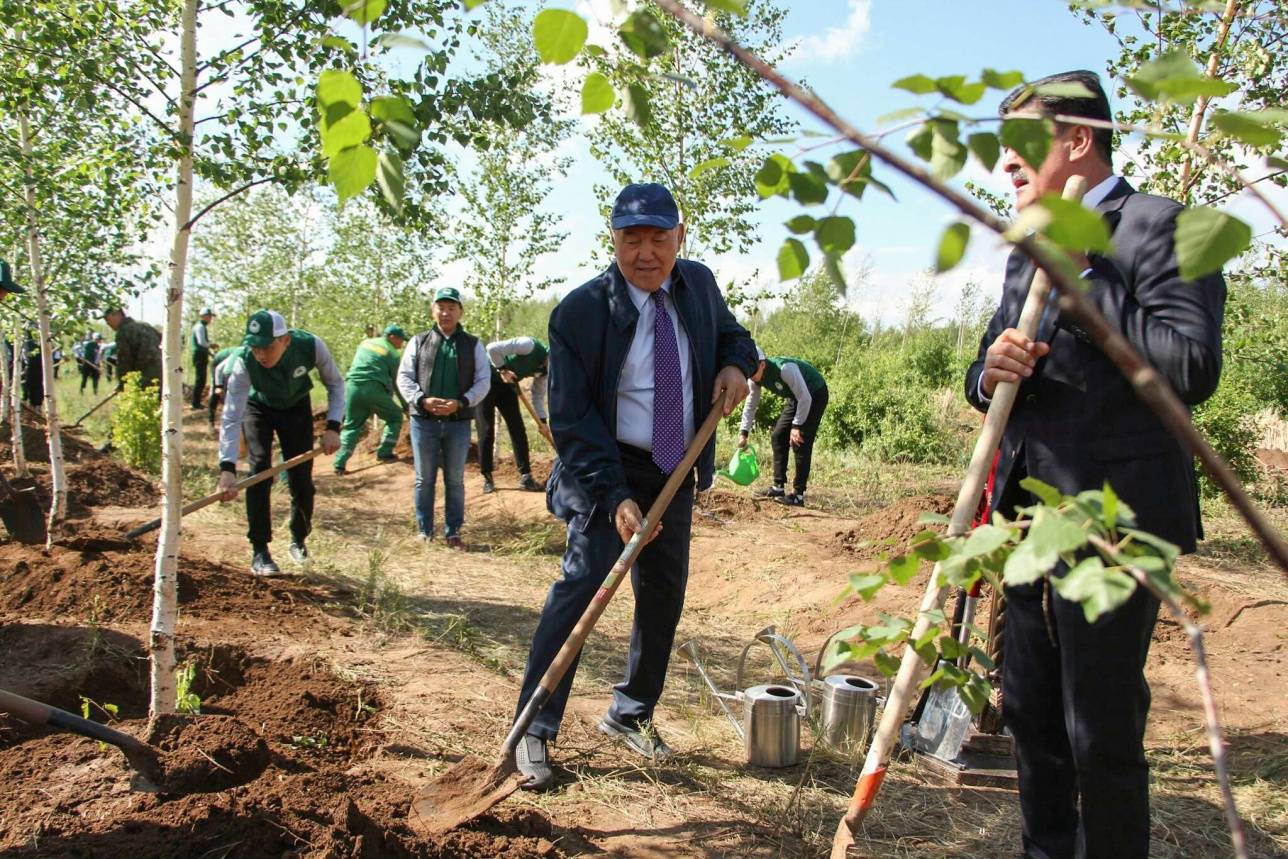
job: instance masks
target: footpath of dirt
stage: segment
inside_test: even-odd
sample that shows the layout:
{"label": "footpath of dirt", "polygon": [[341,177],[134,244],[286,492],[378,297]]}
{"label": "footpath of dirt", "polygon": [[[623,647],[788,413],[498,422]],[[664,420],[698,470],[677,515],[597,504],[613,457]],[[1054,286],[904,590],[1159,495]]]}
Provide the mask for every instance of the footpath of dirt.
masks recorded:
{"label": "footpath of dirt", "polygon": [[[262,581],[219,563],[183,556],[180,560],[180,612],[217,639],[180,637],[179,658],[194,667],[191,691],[201,698],[201,715],[154,725],[150,738],[162,752],[164,794],[130,792],[127,762],[117,750],[0,717],[0,855],[17,857],[126,856],[135,859],[154,857],[555,857],[564,855],[557,843],[574,837],[532,810],[506,810],[440,838],[422,838],[406,825],[411,796],[406,785],[363,766],[387,740],[381,725],[382,693],[372,682],[341,679],[322,659],[269,657],[254,649],[260,640],[282,633],[299,642],[324,639],[337,621],[318,610],[343,596],[340,590],[281,580]],[[50,549],[0,544],[0,687],[79,712],[83,702],[92,717],[142,737],[147,731],[148,660],[143,637],[151,605],[154,544],[132,544],[108,526],[94,523]]]}

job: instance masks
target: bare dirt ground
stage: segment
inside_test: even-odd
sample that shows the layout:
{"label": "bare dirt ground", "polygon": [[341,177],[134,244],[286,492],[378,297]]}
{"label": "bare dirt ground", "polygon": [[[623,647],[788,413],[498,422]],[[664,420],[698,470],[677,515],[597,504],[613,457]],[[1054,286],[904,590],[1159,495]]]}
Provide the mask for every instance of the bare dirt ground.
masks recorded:
{"label": "bare dirt ground", "polygon": [[[740,742],[709,701],[694,670],[677,656],[658,715],[659,728],[681,755],[663,766],[642,765],[594,730],[623,667],[633,604],[625,590],[615,599],[586,647],[555,757],[558,789],[546,795],[519,794],[478,822],[440,839],[422,839],[406,826],[407,805],[415,791],[467,753],[493,757],[511,720],[527,647],[548,586],[559,574],[563,528],[545,512],[543,495],[519,491],[512,463],[498,455],[497,493],[485,496],[473,465],[467,472],[466,553],[413,541],[410,462],[379,464],[364,446],[341,478],[320,458],[312,566],[280,581],[250,578],[243,505],[214,506],[185,520],[180,582],[182,655],[196,667],[193,686],[205,713],[236,717],[263,736],[270,754],[262,775],[229,790],[178,797],[133,793],[119,752],[0,719],[0,856],[240,857],[531,856],[822,856],[854,781],[856,765],[807,751],[800,766],[777,771],[745,767]],[[848,486],[811,491],[811,508],[788,509],[723,485],[697,511],[686,611],[677,641],[697,637],[717,683],[732,687],[736,655],[756,631],[770,623],[792,636],[811,659],[830,632],[883,611],[910,612],[925,581],[882,591],[873,603],[836,599],[850,573],[877,564],[882,551],[915,533],[920,510],[943,509],[955,481],[907,480],[893,469],[871,507],[856,510]],[[103,495],[113,507],[96,507],[52,550],[0,544],[0,686],[79,711],[84,695],[94,719],[115,704],[120,727],[142,734],[147,700],[147,643],[154,539],[131,546],[122,530],[158,514]],[[1277,856],[1288,850],[1288,723],[1282,675],[1288,640],[1288,586],[1234,521],[1218,514],[1200,553],[1183,561],[1181,577],[1213,603],[1207,644],[1254,856]],[[1203,736],[1191,661],[1181,628],[1164,619],[1159,626],[1148,670],[1155,700],[1148,744],[1154,773],[1154,857],[1230,856]],[[1006,856],[1018,850],[1017,800],[1010,792],[937,787],[907,764],[895,765],[861,842],[870,856]],[[213,442],[195,414],[185,434],[186,457],[213,459]],[[276,486],[275,520],[285,526],[285,486]],[[773,676],[767,652],[751,666],[759,679]],[[548,472],[549,454],[538,447],[538,479]],[[284,531],[274,544],[286,564]]]}

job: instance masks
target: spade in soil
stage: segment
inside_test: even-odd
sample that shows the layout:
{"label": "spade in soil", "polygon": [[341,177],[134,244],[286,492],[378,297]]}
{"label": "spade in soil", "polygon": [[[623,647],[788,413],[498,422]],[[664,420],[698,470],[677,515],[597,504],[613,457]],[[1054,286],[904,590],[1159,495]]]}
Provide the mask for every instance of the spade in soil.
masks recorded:
{"label": "spade in soil", "polygon": [[491,763],[475,757],[466,757],[417,795],[411,806],[409,822],[414,829],[427,834],[438,835],[466,823],[484,813],[518,789],[524,779],[515,771],[514,754],[519,742],[576,658],[589,635],[622,581],[631,569],[672,499],[714,431],[722,415],[722,396],[713,407],[683,457],[644,517],[643,527],[628,542],[598,591],[580,618],[510,730],[497,761]]}
{"label": "spade in soil", "polygon": [[46,521],[34,491],[34,484],[30,486],[15,486],[0,472],[0,517],[11,536],[23,543],[31,545],[44,544],[47,538]]}
{"label": "spade in soil", "polygon": [[148,739],[163,745],[159,748],[130,735],[63,710],[0,689],[0,712],[12,715],[30,724],[73,733],[113,745],[121,749],[135,775],[131,782],[131,789],[154,793],[181,794],[218,791],[249,782],[261,774],[270,759],[266,743],[252,730],[234,718],[218,716],[162,716],[153,725]]}

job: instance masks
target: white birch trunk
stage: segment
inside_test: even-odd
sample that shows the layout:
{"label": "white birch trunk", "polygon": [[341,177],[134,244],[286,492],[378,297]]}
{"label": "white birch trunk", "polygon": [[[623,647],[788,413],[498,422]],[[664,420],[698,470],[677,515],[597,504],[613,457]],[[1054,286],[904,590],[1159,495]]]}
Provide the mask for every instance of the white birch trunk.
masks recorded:
{"label": "white birch trunk", "polygon": [[178,136],[182,149],[177,168],[175,223],[164,331],[162,375],[162,481],[163,485],[162,522],[156,558],[153,613],[150,637],[151,673],[150,717],[175,711],[176,701],[174,638],[177,616],[177,570],[180,546],[181,474],[183,396],[182,391],[183,295],[191,219],[193,170],[192,147],[196,57],[196,0],[184,0],[181,30],[181,82]]}
{"label": "white birch trunk", "polygon": [[12,436],[12,452],[16,477],[27,477],[29,472],[24,448],[22,426],[22,395],[21,391],[22,369],[25,357],[22,321],[20,317],[15,317],[13,325],[13,353],[12,370],[9,387]]}
{"label": "white birch trunk", "polygon": [[37,305],[42,367],[42,380],[45,393],[43,403],[49,453],[52,501],[48,516],[47,546],[52,545],[56,523],[66,515],[67,488],[56,394],[54,383],[53,351],[51,339],[49,304],[46,292],[40,246],[40,236],[36,216],[35,182],[32,165],[32,146],[27,116],[24,111],[18,115],[20,140],[25,163],[26,222],[28,242],[28,255]]}

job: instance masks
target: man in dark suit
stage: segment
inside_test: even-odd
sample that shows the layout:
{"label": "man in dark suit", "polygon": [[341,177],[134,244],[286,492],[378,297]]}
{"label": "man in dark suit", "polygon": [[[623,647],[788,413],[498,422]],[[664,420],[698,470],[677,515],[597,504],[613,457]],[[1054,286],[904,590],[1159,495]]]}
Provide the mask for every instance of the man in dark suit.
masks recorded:
{"label": "man in dark suit", "polygon": [[[1148,767],[1142,746],[1151,696],[1143,672],[1159,604],[1141,588],[1124,605],[1088,624],[1080,606],[1065,600],[1045,582],[1006,589],[1008,607],[1003,669],[1004,719],[1016,741],[1025,856],[1040,859],[1145,858],[1149,851]],[[1127,380],[1080,328],[1049,303],[1034,341],[1015,329],[1035,269],[1031,262],[1017,251],[1008,260],[1002,299],[966,377],[966,397],[983,411],[1000,381],[1020,381],[1020,392],[1003,439],[997,468],[994,508],[1012,516],[1015,506],[1034,502],[1018,483],[1029,475],[1070,494],[1109,484],[1135,512],[1138,526],[1193,552],[1200,528],[1192,458],[1134,394]],[[1069,176],[1083,175],[1090,186],[1083,204],[1100,212],[1113,234],[1113,254],[1075,259],[1089,285],[1088,297],[1190,406],[1211,396],[1219,380],[1225,285],[1219,274],[1188,283],[1179,276],[1174,248],[1175,219],[1183,207],[1171,200],[1138,192],[1112,172],[1112,133],[1082,125],[1057,123],[1049,155],[1037,169],[1008,149],[1002,162],[1016,189],[1018,208],[1029,206],[1044,194],[1059,194]],[[1094,72],[1070,72],[1035,82],[1083,85],[1087,97],[1034,95],[1032,87],[1021,87],[1002,102],[1001,115],[1063,115],[1110,121],[1109,103]]]}
{"label": "man in dark suit", "polygon": [[[518,704],[520,712],[627,542],[642,526],[643,515],[670,477],[712,404],[720,401],[725,416],[747,395],[747,376],[756,369],[757,351],[749,335],[728,310],[711,271],[700,263],[677,259],[685,231],[671,193],[658,184],[628,185],[616,199],[611,220],[615,262],[604,272],[571,292],[554,310],[549,325],[550,426],[559,456],[547,486],[549,508],[567,523],[567,548],[562,561],[563,576],[551,587],[534,636]],[[632,571],[635,612],[625,679],[614,688],[613,701],[599,728],[647,759],[657,761],[672,754],[651,723],[662,689],[687,582],[694,476],[688,474]],[[577,664],[573,664],[517,747],[516,763],[531,789],[547,789],[553,781],[546,744],[557,735]],[[714,439],[697,459],[697,487],[710,487],[714,471]]]}

